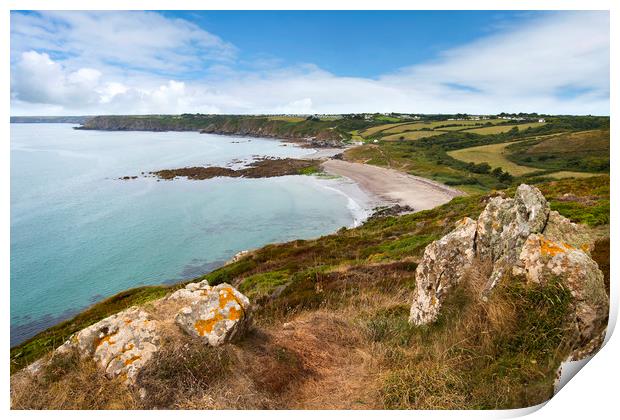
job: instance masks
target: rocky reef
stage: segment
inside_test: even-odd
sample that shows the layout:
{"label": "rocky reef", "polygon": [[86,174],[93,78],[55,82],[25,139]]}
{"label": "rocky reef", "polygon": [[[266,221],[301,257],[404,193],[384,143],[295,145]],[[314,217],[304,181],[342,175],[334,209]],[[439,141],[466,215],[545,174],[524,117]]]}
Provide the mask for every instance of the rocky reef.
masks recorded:
{"label": "rocky reef", "polygon": [[409,320],[414,325],[430,324],[437,319],[444,301],[455,287],[471,277],[472,272],[487,279],[481,291],[484,299],[502,281],[519,281],[528,284],[544,284],[556,281],[569,290],[572,297],[573,316],[567,327],[572,333],[570,358],[577,359],[597,348],[605,331],[609,304],[601,271],[596,263],[590,256],[590,239],[582,227],[571,222],[555,211],[551,211],[548,203],[539,190],[524,184],[517,188],[514,198],[499,196],[491,198],[478,219],[464,218],[458,222],[454,230],[426,247],[421,261],[416,270],[416,289]]}
{"label": "rocky reef", "polygon": [[307,173],[318,172],[319,161],[306,159],[283,158],[263,158],[252,162],[242,169],[235,169],[224,167],[191,167],[161,170],[150,173],[161,179],[169,180],[179,177],[184,177],[194,180],[201,180],[219,177],[234,177],[259,178],[276,177],[290,175],[297,175]]}

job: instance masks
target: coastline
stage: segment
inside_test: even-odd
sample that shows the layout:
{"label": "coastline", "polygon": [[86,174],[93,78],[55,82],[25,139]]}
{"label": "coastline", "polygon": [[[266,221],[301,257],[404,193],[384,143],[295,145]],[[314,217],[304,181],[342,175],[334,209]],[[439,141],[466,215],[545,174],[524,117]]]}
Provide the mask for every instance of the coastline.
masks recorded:
{"label": "coastline", "polygon": [[[345,162],[332,157],[342,153],[352,146],[338,148],[308,148],[306,153],[297,158],[305,160],[318,160],[328,175],[334,175],[334,178],[317,176],[317,182],[321,187],[346,197],[346,207],[351,215],[352,221],[348,228],[353,228],[362,225],[374,212],[377,207],[390,207],[396,204],[409,205],[417,211],[426,209],[420,206],[420,197],[427,200],[430,193],[430,201],[437,202],[433,207],[449,201],[453,196],[449,194],[439,194],[445,187],[440,184],[436,185],[431,181],[401,173],[397,171],[366,164]],[[30,331],[25,335],[29,337],[15,337],[19,342],[12,342],[11,345],[19,345],[30,338],[71,317],[71,314],[63,314],[59,318],[48,321],[46,328],[38,332]],[[389,186],[399,184],[405,193],[402,198],[390,196]],[[263,137],[267,140],[276,140],[288,145],[299,147],[299,145],[283,139]],[[78,314],[84,311],[83,307],[72,310]],[[382,178],[379,183],[375,178],[378,173]],[[365,179],[369,173],[371,179]],[[227,137],[235,137],[228,135],[221,135]],[[434,186],[429,190],[428,185]]]}
{"label": "coastline", "polygon": [[412,175],[396,170],[363,163],[348,162],[334,157],[355,146],[350,146],[342,148],[321,148],[301,157],[303,159],[322,160],[321,167],[326,174],[338,177],[342,179],[332,187],[326,187],[338,191],[349,199],[348,207],[353,214],[355,227],[360,225],[373,214],[373,210],[378,207],[407,206],[413,208],[414,212],[431,209],[448,202],[453,198],[465,193],[429,179]]}
{"label": "coastline", "polygon": [[443,204],[458,196],[463,195],[462,192],[428,179],[415,176],[391,169],[360,163],[356,163],[333,159],[327,159],[321,165],[327,174],[345,177],[358,184],[360,188],[370,195],[378,198],[383,205],[406,205],[412,207],[415,211],[428,210]]}

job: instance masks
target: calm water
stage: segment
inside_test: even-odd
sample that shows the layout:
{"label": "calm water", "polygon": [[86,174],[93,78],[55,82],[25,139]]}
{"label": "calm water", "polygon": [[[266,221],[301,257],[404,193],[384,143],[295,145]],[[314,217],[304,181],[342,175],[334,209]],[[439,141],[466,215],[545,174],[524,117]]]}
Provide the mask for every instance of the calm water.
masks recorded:
{"label": "calm water", "polygon": [[102,298],[138,285],[177,281],[208,272],[239,251],[289,239],[317,237],[355,222],[350,199],[333,187],[338,181],[299,176],[252,180],[223,178],[201,181],[161,181],[151,178],[122,181],[115,178],[153,170],[195,165],[229,165],[237,159],[249,159],[253,156],[301,156],[309,151],[273,140],[226,137],[192,133],[110,132],[73,130],[70,124],[11,124],[11,343],[15,344]]}

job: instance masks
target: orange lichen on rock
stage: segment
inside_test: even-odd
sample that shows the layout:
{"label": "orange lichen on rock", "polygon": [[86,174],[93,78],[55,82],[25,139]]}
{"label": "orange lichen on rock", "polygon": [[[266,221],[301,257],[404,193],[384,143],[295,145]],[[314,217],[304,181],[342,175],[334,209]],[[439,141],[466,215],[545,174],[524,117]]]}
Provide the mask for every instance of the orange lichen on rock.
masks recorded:
{"label": "orange lichen on rock", "polygon": [[224,309],[228,303],[233,301],[237,303],[238,304],[240,304],[237,299],[232,289],[230,288],[225,288],[220,291],[219,296],[219,305],[220,309]]}
{"label": "orange lichen on rock", "polygon": [[567,251],[573,248],[567,244],[558,244],[554,242],[544,238],[540,238],[540,243],[541,253],[544,255],[549,255],[554,256]]}
{"label": "orange lichen on rock", "polygon": [[216,323],[224,319],[220,313],[216,313],[214,317],[206,320],[200,319],[195,322],[194,326],[196,330],[200,336],[204,336],[209,333],[211,333]]}
{"label": "orange lichen on rock", "polygon": [[131,357],[124,362],[125,366],[127,366],[131,364],[137,360],[141,359],[141,357],[140,355],[136,355]]}
{"label": "orange lichen on rock", "polygon": [[241,317],[242,311],[241,311],[234,307],[231,307],[229,311],[229,315],[228,318],[233,321],[239,320]]}
{"label": "orange lichen on rock", "polygon": [[[237,306],[242,307],[236,296],[231,288],[224,288],[219,293],[219,310],[216,310],[214,316],[208,319],[200,319],[195,322],[194,327],[200,336],[204,336],[212,332],[217,323],[226,319],[236,321],[240,319],[243,313],[243,309],[238,309]],[[228,309],[228,315],[227,317],[223,314],[227,307],[232,301],[238,305],[231,305]]]}
{"label": "orange lichen on rock", "polygon": [[116,343],[110,339],[116,334],[116,332],[108,335],[104,335],[103,337],[95,339],[93,343],[93,348],[96,349],[106,342],[110,345],[112,345]]}

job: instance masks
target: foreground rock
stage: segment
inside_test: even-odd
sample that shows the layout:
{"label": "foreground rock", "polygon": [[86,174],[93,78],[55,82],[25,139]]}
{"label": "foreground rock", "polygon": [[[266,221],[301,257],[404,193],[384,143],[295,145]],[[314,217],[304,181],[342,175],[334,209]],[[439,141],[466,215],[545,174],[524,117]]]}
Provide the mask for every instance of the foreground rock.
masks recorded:
{"label": "foreground rock", "polygon": [[604,287],[603,274],[589,254],[591,240],[586,233],[584,228],[574,224],[554,211],[550,211],[548,203],[538,189],[527,185],[520,185],[514,198],[495,197],[491,199],[477,221],[466,218],[457,223],[456,229],[439,240],[428,245],[416,272],[416,288],[409,319],[413,325],[427,324],[436,320],[442,304],[450,290],[461,281],[468,270],[488,270],[488,280],[482,292],[487,295],[505,276],[515,276],[528,283],[544,284],[553,280],[559,280],[570,292],[573,298],[574,314],[573,331],[576,338],[572,351],[573,358],[587,349],[593,349],[592,341],[600,341],[601,331],[605,330],[609,302]]}
{"label": "foreground rock", "polygon": [[[71,338],[55,351],[52,357],[59,357],[75,350],[82,358],[91,357],[103,371],[107,377],[112,378],[119,376],[130,382],[134,381],[139,371],[154,355],[159,349],[161,338],[160,332],[161,328],[160,322],[154,319],[146,312],[136,307],[133,307],[102,320],[74,334]],[[41,360],[30,366],[28,372],[36,375],[44,365]]]}
{"label": "foreground rock", "polygon": [[93,359],[108,378],[120,377],[128,383],[134,383],[140,370],[159,352],[166,334],[177,334],[178,328],[208,345],[219,346],[238,338],[245,332],[250,320],[249,311],[249,299],[227,283],[213,287],[205,281],[199,283],[192,283],[161,300],[153,302],[149,305],[150,310],[158,319],[139,307],[133,307],[106,318],[72,335],[68,341],[54,351],[49,358],[42,358],[28,366],[25,371],[36,377],[51,360],[76,352],[80,357]]}
{"label": "foreground rock", "polygon": [[575,309],[575,321],[574,326],[578,347],[587,346],[590,341],[604,328],[608,312],[608,299],[604,288],[603,275],[595,261],[590,258],[583,250],[574,247],[564,242],[555,242],[540,234],[534,234],[528,238],[521,251],[518,264],[513,269],[514,274],[524,276],[528,283],[545,284],[555,278],[561,279],[563,285],[567,287],[571,292]]}
{"label": "foreground rock", "polygon": [[168,298],[173,300],[178,299],[187,301],[188,305],[183,307],[177,314],[175,318],[176,323],[188,334],[199,339],[212,346],[218,346],[234,340],[245,332],[250,321],[248,312],[249,306],[249,299],[226,283],[211,287],[205,282],[191,284],[173,294]]}
{"label": "foreground rock", "polygon": [[442,302],[447,291],[458,282],[472,262],[474,257],[474,240],[476,232],[476,222],[469,218],[465,218],[457,223],[456,229],[439,240],[433,242],[427,246],[424,252],[422,263],[416,269],[416,280],[417,284],[416,293],[411,309],[410,322],[416,325],[428,324],[436,319]]}

